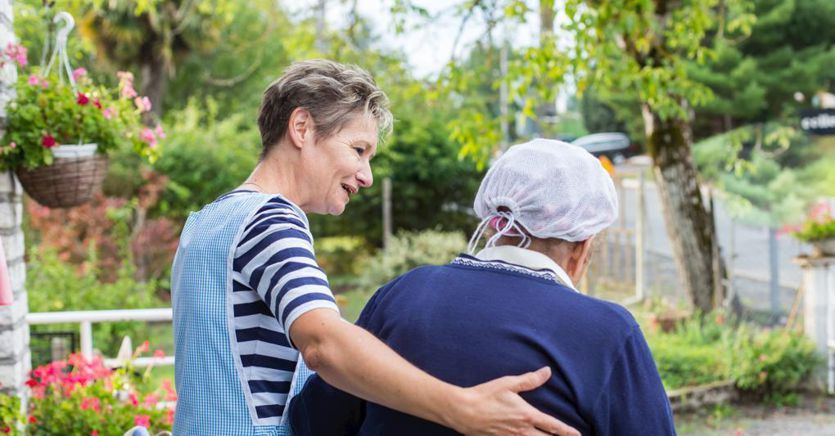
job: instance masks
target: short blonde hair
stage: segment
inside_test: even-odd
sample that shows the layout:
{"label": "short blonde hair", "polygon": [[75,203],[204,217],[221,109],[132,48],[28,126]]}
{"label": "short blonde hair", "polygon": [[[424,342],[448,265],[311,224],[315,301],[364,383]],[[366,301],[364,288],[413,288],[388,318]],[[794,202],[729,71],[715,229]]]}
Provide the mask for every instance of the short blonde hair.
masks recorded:
{"label": "short blonde hair", "polygon": [[295,109],[303,108],[311,113],[318,138],[326,138],[336,133],[358,113],[370,115],[377,123],[378,131],[382,137],[390,132],[393,118],[389,108],[389,100],[385,93],[379,89],[369,73],[355,65],[346,65],[324,59],[316,59],[292,63],[280,78],[274,82],[265,90],[258,118],[258,122],[262,144],[262,157],[286,135],[290,116]]}

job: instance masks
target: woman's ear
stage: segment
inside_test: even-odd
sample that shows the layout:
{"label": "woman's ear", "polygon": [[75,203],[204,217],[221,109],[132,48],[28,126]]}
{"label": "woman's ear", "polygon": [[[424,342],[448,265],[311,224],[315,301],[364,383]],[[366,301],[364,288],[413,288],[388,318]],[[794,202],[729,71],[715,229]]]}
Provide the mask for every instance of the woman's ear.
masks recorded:
{"label": "woman's ear", "polygon": [[314,132],[313,131],[313,121],[309,111],[300,107],[294,110],[291,114],[288,123],[288,136],[292,145],[298,148],[302,148],[304,144],[312,141]]}

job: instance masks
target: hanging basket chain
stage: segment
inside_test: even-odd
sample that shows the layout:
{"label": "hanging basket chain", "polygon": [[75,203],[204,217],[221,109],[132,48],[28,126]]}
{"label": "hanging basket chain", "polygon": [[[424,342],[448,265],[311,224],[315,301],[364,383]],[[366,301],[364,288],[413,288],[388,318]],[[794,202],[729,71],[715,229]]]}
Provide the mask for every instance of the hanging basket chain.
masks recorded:
{"label": "hanging basket chain", "polygon": [[63,20],[64,26],[57,29],[56,33],[55,44],[49,62],[46,67],[43,74],[47,77],[57,59],[62,65],[55,67],[58,69],[57,73],[60,81],[63,82],[63,77],[61,70],[65,72],[73,91],[77,91],[76,83],[72,73],[72,68],[69,62],[67,51],[67,42],[69,34],[75,26],[73,16],[66,12],[60,12],[54,17],[53,22],[57,24]]}

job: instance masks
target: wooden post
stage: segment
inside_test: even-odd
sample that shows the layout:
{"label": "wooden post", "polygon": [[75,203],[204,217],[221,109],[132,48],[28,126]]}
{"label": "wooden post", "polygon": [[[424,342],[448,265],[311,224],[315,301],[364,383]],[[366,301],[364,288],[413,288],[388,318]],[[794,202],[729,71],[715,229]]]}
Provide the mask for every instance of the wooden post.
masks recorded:
{"label": "wooden post", "polygon": [[636,294],[635,296],[638,301],[642,301],[646,298],[644,285],[645,281],[644,274],[644,258],[645,232],[644,228],[645,224],[645,180],[644,171],[639,172],[639,181],[637,195],[637,203],[635,227],[635,276]]}
{"label": "wooden post", "polygon": [[389,248],[392,235],[391,194],[391,179],[387,177],[383,179],[383,247],[385,251]]}

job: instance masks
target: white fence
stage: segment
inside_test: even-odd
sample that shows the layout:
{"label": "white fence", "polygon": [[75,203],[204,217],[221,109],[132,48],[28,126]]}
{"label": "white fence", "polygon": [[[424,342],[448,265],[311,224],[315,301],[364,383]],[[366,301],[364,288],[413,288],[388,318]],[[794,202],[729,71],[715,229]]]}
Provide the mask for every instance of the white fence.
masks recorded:
{"label": "white fence", "polygon": [[[103,322],[137,321],[156,322],[170,322],[174,316],[171,308],[157,308],[155,309],[116,310],[102,310],[55,312],[29,313],[26,318],[28,325],[59,324],[79,324],[79,335],[82,355],[88,358],[93,357],[93,345],[92,324]],[[174,364],[174,356],[167,356],[159,358],[151,357],[143,357],[135,359],[133,364],[138,367],[153,365],[161,366]],[[116,359],[105,359],[106,364],[112,365],[116,363]]]}

